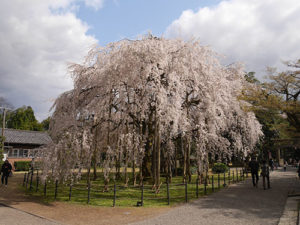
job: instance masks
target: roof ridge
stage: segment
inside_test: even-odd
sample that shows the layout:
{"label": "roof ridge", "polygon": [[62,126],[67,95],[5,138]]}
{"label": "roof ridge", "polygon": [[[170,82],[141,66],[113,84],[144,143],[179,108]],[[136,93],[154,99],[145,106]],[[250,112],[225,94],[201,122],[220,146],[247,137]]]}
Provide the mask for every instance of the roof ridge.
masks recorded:
{"label": "roof ridge", "polygon": [[[4,130],[20,131],[22,132],[37,133],[49,133],[46,131],[40,131],[26,130],[16,129],[10,128],[5,128]],[[3,129],[1,128],[0,128],[1,131]]]}

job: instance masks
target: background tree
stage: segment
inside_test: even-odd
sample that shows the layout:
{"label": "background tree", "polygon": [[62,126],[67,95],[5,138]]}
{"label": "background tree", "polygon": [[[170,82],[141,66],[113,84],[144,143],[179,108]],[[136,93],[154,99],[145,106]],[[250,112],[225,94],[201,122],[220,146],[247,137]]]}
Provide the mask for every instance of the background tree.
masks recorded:
{"label": "background tree", "polygon": [[11,128],[16,129],[25,130],[42,131],[43,129],[42,125],[36,120],[33,109],[29,106],[24,106],[8,113],[7,116],[7,128]]}
{"label": "background tree", "polygon": [[299,138],[300,114],[300,103],[299,99],[300,89],[300,71],[297,69],[300,68],[300,61],[295,62],[285,62],[286,65],[292,69],[282,72],[278,72],[273,68],[268,68],[268,81],[261,83],[255,77],[253,72],[246,74],[245,79],[249,82],[244,91],[243,92],[241,99],[245,100],[251,104],[251,106],[247,106],[247,108],[254,111],[258,119],[263,126],[264,138],[261,148],[265,150],[265,154],[269,151],[273,152],[273,157],[276,156],[275,149],[275,141],[279,139],[284,139]]}

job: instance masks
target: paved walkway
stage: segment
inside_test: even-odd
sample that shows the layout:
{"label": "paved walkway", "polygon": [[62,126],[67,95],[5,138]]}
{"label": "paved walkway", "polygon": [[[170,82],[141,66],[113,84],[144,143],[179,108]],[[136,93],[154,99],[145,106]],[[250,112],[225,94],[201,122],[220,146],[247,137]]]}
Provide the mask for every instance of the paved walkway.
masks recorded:
{"label": "paved walkway", "polygon": [[259,187],[257,188],[252,187],[251,180],[249,179],[238,184],[233,185],[214,194],[200,199],[189,204],[174,208],[166,213],[154,218],[131,224],[135,225],[217,225],[277,225],[282,214],[287,198],[288,193],[291,192],[300,191],[300,182],[296,175],[296,170],[292,168],[290,168],[285,172],[278,170],[271,173],[271,189],[263,191],[261,179],[259,182]]}

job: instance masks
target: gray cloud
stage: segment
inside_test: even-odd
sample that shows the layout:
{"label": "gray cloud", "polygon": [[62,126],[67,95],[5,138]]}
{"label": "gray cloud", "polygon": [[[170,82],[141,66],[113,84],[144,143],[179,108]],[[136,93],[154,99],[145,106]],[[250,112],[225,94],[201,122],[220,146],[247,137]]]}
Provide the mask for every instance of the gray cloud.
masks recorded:
{"label": "gray cloud", "polygon": [[[97,42],[95,38],[86,34],[88,29],[88,25],[79,20],[71,10],[74,2],[70,0],[45,0],[41,1],[37,0],[5,0],[0,2],[0,91],[0,95],[17,107],[24,105],[31,105],[34,109],[39,119],[44,119],[48,114],[49,109],[56,97],[63,92],[72,88],[72,82],[70,78],[67,74],[67,62],[82,62],[84,57],[91,46]],[[57,10],[61,10],[58,14]]]}
{"label": "gray cloud", "polygon": [[218,6],[201,8],[196,12],[189,10],[183,12],[180,17],[176,20],[166,29],[165,36],[169,38],[179,37],[184,39],[197,38],[205,45],[209,45],[218,52],[226,56],[226,63],[239,61],[245,63],[247,71],[256,71],[261,79],[267,66],[282,68],[281,60],[295,60],[300,58],[300,29],[300,1],[296,0],[267,0],[263,1],[259,0],[229,0],[221,2]]}

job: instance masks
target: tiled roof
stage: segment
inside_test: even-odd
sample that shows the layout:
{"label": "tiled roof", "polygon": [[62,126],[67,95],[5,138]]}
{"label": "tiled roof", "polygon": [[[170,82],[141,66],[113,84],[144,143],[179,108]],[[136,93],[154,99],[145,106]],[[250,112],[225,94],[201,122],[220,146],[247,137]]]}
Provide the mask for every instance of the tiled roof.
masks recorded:
{"label": "tiled roof", "polygon": [[[5,139],[5,143],[10,144],[27,144],[40,145],[44,145],[49,143],[53,141],[51,139],[47,132],[33,131],[22,130],[10,129],[5,129],[4,132]],[[0,135],[2,135],[2,130],[0,127]]]}

